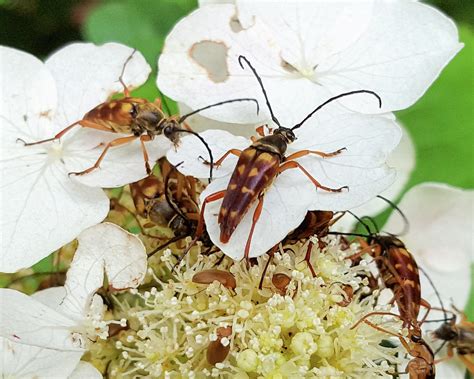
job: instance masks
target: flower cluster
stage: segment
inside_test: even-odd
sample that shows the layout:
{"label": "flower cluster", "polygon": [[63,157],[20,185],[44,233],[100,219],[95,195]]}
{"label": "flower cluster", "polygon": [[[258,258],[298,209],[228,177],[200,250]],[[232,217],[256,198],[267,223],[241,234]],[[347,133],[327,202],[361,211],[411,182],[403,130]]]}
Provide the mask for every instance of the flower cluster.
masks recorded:
{"label": "flower cluster", "polygon": [[[391,298],[402,299],[379,274],[372,252],[362,246],[375,240],[372,232],[353,243],[329,231],[342,230],[347,237],[358,216],[349,218],[348,209],[361,216],[376,214],[384,207],[373,198],[382,193],[393,200],[404,187],[414,166],[414,146],[391,112],[407,108],[417,101],[461,47],[454,23],[435,9],[416,1],[331,2],[283,1],[273,4],[238,0],[224,5],[202,0],[200,8],[177,23],[167,38],[159,63],[158,87],[192,113],[180,118],[163,113],[158,100],[130,97],[128,91],[144,83],[152,69],[141,54],[126,45],[75,43],[57,51],[43,62],[25,52],[0,46],[1,125],[2,217],[0,272],[12,273],[31,266],[58,249],[75,251],[69,262],[59,250],[54,256],[69,268],[58,288],[42,281],[45,288],[29,296],[12,288],[0,288],[0,374],[21,377],[97,378],[102,377],[276,378],[389,377],[404,370],[414,353],[399,342],[411,331],[403,328]],[[420,277],[423,299],[435,305],[450,297],[459,308],[466,304],[472,258],[471,225],[463,221],[465,210],[472,206],[474,192],[428,182],[410,189],[400,203],[412,227],[403,239],[416,261],[439,288],[440,298],[427,278]],[[319,235],[321,224],[313,224],[309,234],[295,234],[311,214],[324,211],[333,217]],[[404,230],[399,213],[393,212],[384,228],[387,233]],[[457,375],[464,369],[444,363],[435,365],[441,376]],[[171,124],[189,137],[171,139]],[[199,134],[188,128],[204,123],[208,129]],[[208,157],[218,162],[211,181]],[[229,128],[253,136],[249,139],[228,133]],[[144,161],[154,163],[161,159],[150,176]],[[370,322],[357,323],[374,310],[393,314],[370,314]],[[248,104],[250,99],[259,104],[259,115]],[[112,99],[118,92],[125,92],[121,102]],[[433,354],[423,362],[434,366]]]}
{"label": "flower cluster", "polygon": [[[170,250],[165,251],[161,259],[172,273],[167,279],[153,274],[153,285],[146,291],[134,291],[119,302],[120,315],[126,314],[131,327],[119,333],[115,346],[122,354],[109,368],[109,374],[114,377],[176,377],[255,377],[260,375],[271,378],[290,377],[386,377],[389,368],[404,361],[398,357],[403,349],[381,346],[385,336],[369,326],[351,330],[351,326],[364,315],[373,310],[388,310],[391,306],[376,305],[378,289],[373,294],[367,284],[367,260],[354,267],[344,257],[357,251],[357,245],[349,249],[336,238],[326,238],[323,249],[314,248],[311,262],[318,275],[313,277],[304,260],[308,244],[300,242],[285,246],[271,258],[260,256],[248,270],[244,262],[234,262],[228,259],[219,262],[220,254],[202,255],[195,251],[187,256],[174,272],[175,261]],[[236,286],[226,286],[216,279],[209,284],[196,283],[196,275],[207,270],[219,270],[232,274]]]}

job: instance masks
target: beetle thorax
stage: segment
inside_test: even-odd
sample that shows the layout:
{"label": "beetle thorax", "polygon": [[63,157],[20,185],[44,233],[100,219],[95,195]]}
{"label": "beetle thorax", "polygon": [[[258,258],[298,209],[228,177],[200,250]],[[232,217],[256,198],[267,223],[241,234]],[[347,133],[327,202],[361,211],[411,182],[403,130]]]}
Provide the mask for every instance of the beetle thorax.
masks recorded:
{"label": "beetle thorax", "polygon": [[277,154],[283,157],[287,149],[289,143],[293,142],[296,138],[292,130],[290,129],[281,127],[274,130],[273,134],[265,137],[261,138],[252,145],[259,150],[265,151]]}
{"label": "beetle thorax", "polygon": [[164,115],[160,108],[154,103],[137,104],[132,111],[132,116],[134,120],[134,129],[141,134],[146,133],[150,135],[150,136],[154,136],[162,133],[161,125],[165,119]]}

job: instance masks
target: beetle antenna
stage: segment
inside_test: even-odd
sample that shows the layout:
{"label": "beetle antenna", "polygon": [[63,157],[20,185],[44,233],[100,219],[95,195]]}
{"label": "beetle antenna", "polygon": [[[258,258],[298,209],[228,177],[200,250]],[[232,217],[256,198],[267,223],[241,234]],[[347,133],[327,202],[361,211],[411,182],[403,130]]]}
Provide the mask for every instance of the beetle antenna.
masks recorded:
{"label": "beetle antenna", "polygon": [[380,230],[376,222],[373,217],[367,215],[360,218],[365,219],[366,219],[370,221],[376,232],[376,234],[380,234]]}
{"label": "beetle antenna", "polygon": [[363,237],[365,238],[372,237],[372,234],[368,235],[363,234],[359,233],[340,232],[339,232],[331,231],[326,234],[332,235],[349,236],[354,236]]}
{"label": "beetle antenna", "polygon": [[240,55],[238,59],[238,61],[242,69],[244,69],[244,67],[242,61],[244,61],[249,67],[252,71],[258,82],[265,98],[266,104],[270,112],[273,122],[281,128],[282,127],[279,121],[274,114],[271,106],[265,89],[261,78],[258,74],[256,70],[250,62],[245,56],[241,55]]}
{"label": "beetle antenna", "polygon": [[[373,234],[370,228],[363,220],[364,218],[368,218],[370,216],[358,217],[357,215],[350,211],[346,211],[350,214],[361,224],[363,225],[363,226],[369,234],[371,237]],[[372,219],[369,220],[371,220],[374,227],[378,234],[378,229]]]}
{"label": "beetle antenna", "polygon": [[441,307],[445,320],[446,323],[448,319],[447,313],[445,308],[441,297],[437,289],[432,280],[428,274],[422,267],[418,267],[419,269],[424,275],[427,279],[434,291]]}
{"label": "beetle antenna", "polygon": [[181,125],[186,119],[195,114],[207,109],[218,106],[230,103],[246,101],[251,101],[255,102],[257,109],[257,116],[259,113],[259,105],[257,100],[253,98],[239,98],[235,99],[232,99],[220,102],[203,107],[195,110],[182,116],[178,119],[178,121]]}
{"label": "beetle antenna", "polygon": [[383,200],[387,203],[395,210],[399,213],[402,218],[404,222],[404,226],[402,231],[398,234],[393,234],[391,235],[397,236],[401,236],[406,234],[409,230],[409,221],[405,214],[402,211],[397,205],[388,199],[380,195],[377,195],[377,197]]}
{"label": "beetle antenna", "polygon": [[195,132],[187,129],[179,128],[174,129],[178,132],[188,133],[193,135],[195,136],[203,143],[207,150],[209,155],[209,162],[210,166],[209,177],[209,182],[212,181],[213,175],[213,170],[214,164],[213,155],[211,150],[208,144],[202,136]]}
{"label": "beetle antenna", "polygon": [[319,110],[331,102],[341,98],[344,97],[356,94],[365,93],[370,94],[376,97],[378,101],[380,109],[382,106],[382,101],[379,95],[372,91],[368,90],[354,90],[356,91],[352,91],[340,94],[331,98],[330,98],[323,103],[318,106],[301,121],[291,128],[291,130],[294,130],[300,127]]}
{"label": "beetle antenna", "polygon": [[128,88],[123,80],[123,78],[127,64],[132,60],[133,56],[137,50],[135,47],[124,63],[121,73],[119,77],[119,81],[122,85],[124,88],[124,92],[125,96],[129,97],[129,92]]}

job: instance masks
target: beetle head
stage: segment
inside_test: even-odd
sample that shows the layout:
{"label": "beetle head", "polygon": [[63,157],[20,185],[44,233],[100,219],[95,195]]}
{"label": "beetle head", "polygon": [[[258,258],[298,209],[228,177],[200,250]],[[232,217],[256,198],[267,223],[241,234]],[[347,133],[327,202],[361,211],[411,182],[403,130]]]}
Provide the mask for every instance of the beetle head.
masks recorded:
{"label": "beetle head", "polygon": [[296,137],[294,133],[291,129],[283,127],[278,127],[280,128],[275,129],[273,133],[275,135],[279,135],[283,137],[286,143],[291,143],[295,141],[296,139]]}

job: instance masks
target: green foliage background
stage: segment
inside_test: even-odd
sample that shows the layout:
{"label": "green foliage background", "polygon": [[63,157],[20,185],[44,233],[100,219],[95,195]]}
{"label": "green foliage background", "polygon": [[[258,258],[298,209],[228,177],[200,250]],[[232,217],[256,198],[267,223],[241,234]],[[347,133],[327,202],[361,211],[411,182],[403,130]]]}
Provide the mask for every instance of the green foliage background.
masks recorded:
{"label": "green foliage background", "polygon": [[[60,2],[51,0],[30,0],[18,1],[0,0],[0,43],[28,51],[43,58],[65,42],[81,39],[98,43],[117,41],[136,48],[142,52],[154,70],[146,85],[136,91],[136,95],[152,99],[159,95],[155,83],[157,58],[163,46],[164,38],[176,22],[198,6],[194,0],[121,0],[99,1],[87,0],[83,1],[65,0]],[[430,87],[425,96],[412,107],[396,115],[409,131],[416,145],[417,165],[405,191],[417,184],[426,181],[438,181],[465,188],[474,188],[474,127],[473,123],[474,97],[474,76],[473,71],[474,55],[473,32],[474,2],[432,0],[433,4],[447,13],[458,22],[461,40],[466,45],[441,74],[438,80]],[[52,261],[47,259],[36,266],[36,270],[50,270]],[[474,296],[467,307],[468,314],[474,319]],[[386,218],[387,212],[378,217],[381,225]],[[472,211],[466,210],[466,219],[472,216]]]}

